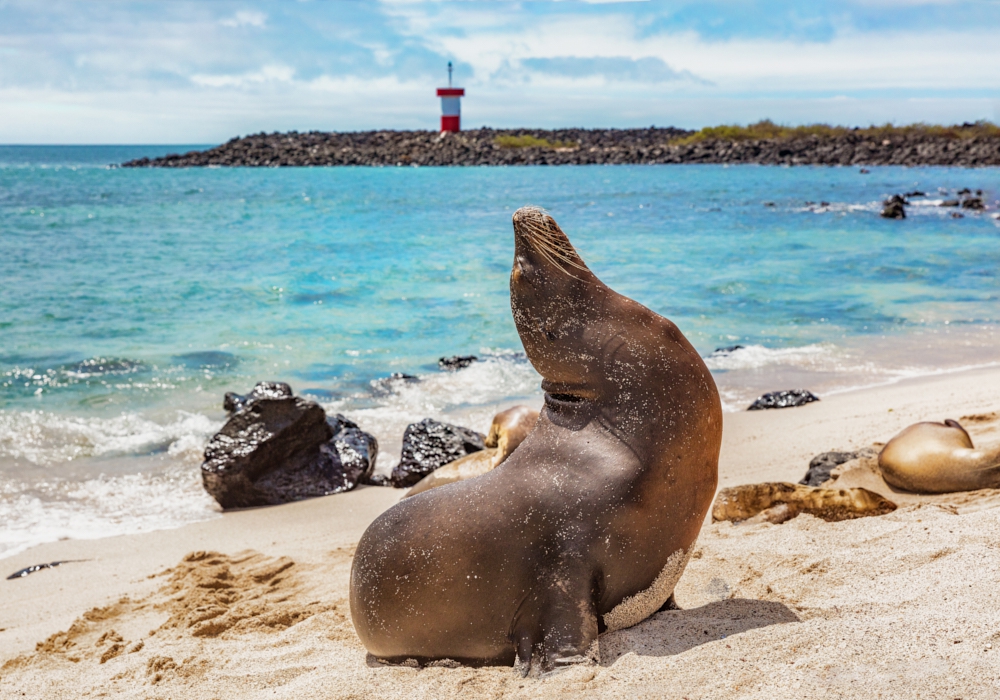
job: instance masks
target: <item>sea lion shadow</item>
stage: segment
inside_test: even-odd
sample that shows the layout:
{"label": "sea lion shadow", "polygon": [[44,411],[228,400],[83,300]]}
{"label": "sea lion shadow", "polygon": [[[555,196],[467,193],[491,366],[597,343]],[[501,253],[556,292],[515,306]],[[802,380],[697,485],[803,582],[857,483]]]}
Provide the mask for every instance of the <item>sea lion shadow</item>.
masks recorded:
{"label": "sea lion shadow", "polygon": [[799,622],[800,618],[784,604],[772,601],[735,598],[710,603],[693,609],[663,611],[630,628],[600,635],[601,666],[610,666],[619,658],[630,652],[642,656],[673,656],[710,642],[716,642],[754,629],[780,624]]}

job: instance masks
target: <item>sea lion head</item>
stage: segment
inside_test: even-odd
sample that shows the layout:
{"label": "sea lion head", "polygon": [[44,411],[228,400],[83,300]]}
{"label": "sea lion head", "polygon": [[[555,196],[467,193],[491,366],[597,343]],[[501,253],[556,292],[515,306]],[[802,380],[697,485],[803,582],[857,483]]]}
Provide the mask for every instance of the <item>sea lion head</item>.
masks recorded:
{"label": "sea lion head", "polygon": [[524,207],[514,212],[515,252],[510,285],[513,317],[529,359],[543,377],[543,388],[547,393],[547,403],[566,403],[599,398],[602,363],[586,337],[593,326],[592,321],[601,314],[608,293],[613,294],[588,268],[563,231],[548,213],[538,207]]}
{"label": "sea lion head", "polygon": [[546,407],[551,415],[594,417],[599,412],[611,423],[633,433],[628,424],[643,432],[660,418],[683,408],[688,400],[674,393],[688,379],[705,385],[712,395],[718,395],[701,358],[672,322],[604,285],[588,267],[554,219],[539,207],[524,207],[514,212],[515,252],[510,284],[513,317],[529,360],[542,376]]}

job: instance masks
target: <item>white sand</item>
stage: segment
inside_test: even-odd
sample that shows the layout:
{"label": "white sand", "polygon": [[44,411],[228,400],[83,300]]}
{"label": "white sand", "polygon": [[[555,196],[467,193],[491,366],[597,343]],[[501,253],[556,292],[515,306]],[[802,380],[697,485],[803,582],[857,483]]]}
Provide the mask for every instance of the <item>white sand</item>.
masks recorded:
{"label": "white sand", "polygon": [[[546,679],[520,679],[510,668],[406,668],[369,665],[351,624],[346,598],[352,548],[369,522],[402,495],[398,490],[365,488],[354,492],[280,507],[240,512],[175,530],[92,541],[66,541],[43,545],[3,561],[3,575],[33,564],[64,559],[86,559],[13,581],[0,580],[0,697],[270,698],[467,697],[473,698],[566,696],[627,698],[824,697],[990,698],[1000,696],[1000,538],[1000,508],[911,503],[886,516],[830,524],[805,515],[782,525],[707,524],[675,593],[682,610],[660,613],[634,627],[601,636],[601,666],[575,668]],[[976,443],[1000,442],[1000,369],[946,375],[830,397],[802,408],[726,415],[720,485],[801,478],[812,455],[832,449],[854,449],[887,439],[913,421],[986,416],[966,424]]]}

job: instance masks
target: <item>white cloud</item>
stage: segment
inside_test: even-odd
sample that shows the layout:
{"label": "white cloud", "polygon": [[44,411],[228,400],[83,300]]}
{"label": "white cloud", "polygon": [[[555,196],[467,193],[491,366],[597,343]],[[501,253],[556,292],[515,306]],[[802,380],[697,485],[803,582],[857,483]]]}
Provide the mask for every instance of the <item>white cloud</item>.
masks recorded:
{"label": "white cloud", "polygon": [[237,11],[233,17],[220,20],[220,24],[229,27],[236,27],[251,26],[261,28],[265,26],[267,19],[267,15],[261,12],[255,11]]}
{"label": "white cloud", "polygon": [[289,83],[294,79],[295,71],[292,67],[278,65],[268,65],[263,67],[258,71],[249,72],[237,75],[220,75],[198,74],[191,76],[191,81],[200,86],[218,88],[229,87],[238,88],[266,83]]}

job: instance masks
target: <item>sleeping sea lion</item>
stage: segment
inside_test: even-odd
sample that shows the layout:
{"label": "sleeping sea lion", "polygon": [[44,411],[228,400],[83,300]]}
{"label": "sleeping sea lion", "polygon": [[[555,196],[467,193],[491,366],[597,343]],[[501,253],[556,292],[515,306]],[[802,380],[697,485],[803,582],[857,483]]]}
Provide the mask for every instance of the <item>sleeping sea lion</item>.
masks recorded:
{"label": "sleeping sea lion", "polygon": [[515,406],[495,415],[485,441],[485,449],[474,452],[442,466],[430,473],[410,489],[403,498],[407,498],[432,488],[478,476],[492,470],[510,456],[533,428],[540,413],[524,406]]}
{"label": "sleeping sea lion", "polygon": [[907,427],[888,442],[879,454],[878,463],[884,479],[890,486],[915,493],[942,493],[1000,487],[1000,445],[987,449],[976,449],[969,435],[957,421],[949,419],[942,422],[920,422]]}
{"label": "sleeping sea lion", "polygon": [[605,286],[588,268],[554,220],[540,208],[526,207],[514,213],[515,253],[510,285],[513,317],[528,358],[543,378],[544,406],[535,428],[505,463],[479,477],[406,498],[376,519],[360,539],[352,566],[350,600],[352,619],[361,641],[374,657],[393,662],[449,659],[470,664],[515,664],[522,674],[541,672],[596,658],[598,633],[635,625],[668,603],[715,494],[722,426],[720,397],[704,361],[672,322]]}

